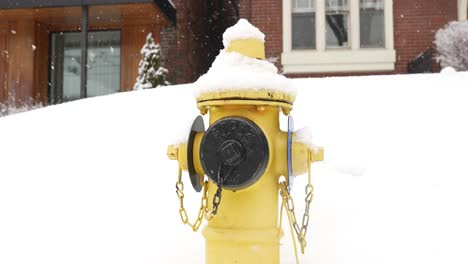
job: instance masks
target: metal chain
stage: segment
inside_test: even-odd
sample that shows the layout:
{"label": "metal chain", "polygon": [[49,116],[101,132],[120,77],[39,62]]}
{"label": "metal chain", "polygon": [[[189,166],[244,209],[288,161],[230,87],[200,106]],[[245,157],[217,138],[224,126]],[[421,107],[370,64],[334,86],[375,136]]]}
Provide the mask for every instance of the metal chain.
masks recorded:
{"label": "metal chain", "polygon": [[223,167],[222,163],[219,167],[217,177],[218,183],[217,185],[218,187],[215,194],[214,193],[212,204],[213,202],[213,210],[207,214],[206,218],[209,221],[217,214],[220,202],[221,202],[222,194],[222,188],[224,183],[230,175],[232,171],[233,167],[229,169],[227,174],[225,178],[221,177],[221,171]]}
{"label": "metal chain", "polygon": [[306,197],[305,198],[305,208],[304,213],[302,219],[302,226],[300,227],[298,225],[294,209],[295,209],[293,199],[290,194],[288,188],[286,181],[283,181],[279,184],[281,196],[286,207],[287,214],[291,224],[296,234],[296,236],[301,246],[301,251],[304,255],[304,251],[307,244],[306,241],[306,235],[309,221],[310,217],[309,215],[310,207],[311,202],[313,198],[313,186],[311,182],[310,164],[311,160],[310,154],[309,153],[308,162],[308,183],[305,188]]}
{"label": "metal chain", "polygon": [[200,207],[197,218],[193,224],[189,222],[188,215],[185,209],[183,204],[184,194],[183,189],[184,191],[184,185],[182,181],[182,170],[179,166],[178,175],[178,180],[176,183],[176,192],[179,199],[180,205],[179,213],[183,224],[186,224],[190,226],[195,233],[198,230],[202,222],[204,217],[208,212],[208,208],[207,204],[208,198],[207,189],[208,183],[206,180],[203,185],[201,202]]}
{"label": "metal chain", "polygon": [[220,201],[221,203],[222,191],[222,184],[219,184],[216,192],[213,198],[213,209],[211,213],[210,217],[212,217],[216,215],[219,207]]}

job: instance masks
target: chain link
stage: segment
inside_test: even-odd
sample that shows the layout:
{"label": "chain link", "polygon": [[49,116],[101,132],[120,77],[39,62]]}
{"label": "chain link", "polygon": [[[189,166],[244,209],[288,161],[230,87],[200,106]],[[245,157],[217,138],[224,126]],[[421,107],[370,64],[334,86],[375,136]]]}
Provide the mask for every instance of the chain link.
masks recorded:
{"label": "chain link", "polygon": [[218,208],[221,201],[222,193],[222,189],[221,185],[219,185],[215,194],[213,198],[213,208],[212,212],[213,216],[217,214]]}
{"label": "chain link", "polygon": [[222,165],[220,165],[218,173],[218,187],[216,192],[213,197],[213,210],[210,211],[208,208],[208,181],[204,181],[202,192],[202,196],[200,208],[196,220],[192,225],[189,221],[188,216],[183,204],[184,195],[183,191],[184,189],[184,185],[182,181],[182,170],[179,166],[178,175],[178,179],[176,183],[176,192],[179,199],[180,205],[179,213],[183,224],[186,224],[190,226],[195,233],[198,230],[204,218],[208,221],[211,221],[217,213],[221,201],[222,193],[222,189],[224,181],[228,178],[232,169],[229,170],[227,175],[224,179],[221,176]]}
{"label": "chain link", "polygon": [[202,192],[202,197],[200,205],[200,208],[198,212],[197,218],[193,224],[189,222],[189,218],[183,203],[184,195],[184,185],[182,181],[182,170],[179,166],[178,176],[178,180],[176,183],[176,192],[180,203],[180,207],[179,212],[182,223],[190,226],[195,233],[198,230],[202,223],[203,219],[208,212],[208,191],[207,193],[208,182],[206,181],[204,182]]}
{"label": "chain link", "polygon": [[310,217],[309,213],[310,209],[310,205],[313,198],[313,185],[311,184],[310,165],[310,158],[309,156],[308,167],[308,183],[305,188],[306,197],[305,198],[305,208],[304,213],[302,219],[302,224],[300,228],[296,218],[294,208],[295,210],[293,199],[290,194],[286,181],[279,182],[280,194],[283,200],[283,203],[285,206],[287,214],[293,229],[300,244],[301,247],[301,251],[304,255],[305,248],[307,244],[306,239],[306,235]]}
{"label": "chain link", "polygon": [[222,163],[219,167],[217,177],[218,183],[218,187],[216,192],[213,198],[213,206],[212,215],[210,215],[211,218],[215,215],[217,214],[218,208],[221,201],[222,195],[222,189],[224,182],[230,174],[230,169],[228,175],[223,179],[222,175],[221,177],[221,173],[223,166],[223,164]]}
{"label": "chain link", "polygon": [[[180,207],[179,212],[182,223],[190,226],[195,233],[198,230],[204,218],[211,221],[217,213],[222,195],[222,186],[225,179],[223,179],[218,172],[218,181],[219,182],[217,190],[213,198],[213,210],[209,211],[208,206],[208,181],[203,182],[202,196],[197,218],[193,224],[189,221],[188,215],[183,203],[184,197],[184,185],[182,181],[182,170],[179,166],[178,175],[178,179],[176,183],[176,193],[179,199]],[[286,181],[279,182],[280,194],[282,198],[292,227],[300,244],[302,253],[303,253],[307,244],[306,237],[310,216],[309,214],[310,210],[310,205],[313,198],[313,185],[311,184],[310,165],[310,158],[309,156],[308,169],[308,183],[305,188],[306,197],[305,198],[305,210],[302,219],[302,225],[300,228],[297,221],[295,213],[294,201],[290,194]]]}

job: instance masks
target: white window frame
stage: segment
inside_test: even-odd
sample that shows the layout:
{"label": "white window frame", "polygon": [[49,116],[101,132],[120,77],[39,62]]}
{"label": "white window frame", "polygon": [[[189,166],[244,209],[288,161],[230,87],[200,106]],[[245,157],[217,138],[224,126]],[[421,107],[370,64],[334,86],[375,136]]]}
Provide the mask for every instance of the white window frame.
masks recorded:
{"label": "white window frame", "polygon": [[316,6],[316,49],[312,50],[292,50],[292,7],[291,0],[283,0],[283,51],[281,58],[284,73],[315,73],[338,72],[379,71],[390,71],[395,69],[396,53],[394,49],[393,22],[393,0],[384,0],[385,38],[385,48],[360,48],[360,22],[359,17],[360,11],[359,4],[359,0],[350,0],[350,49],[326,49],[325,20],[325,0],[315,0]]}
{"label": "white window frame", "polygon": [[458,0],[458,19],[459,21],[466,20],[468,19],[467,17],[468,9],[468,0]]}

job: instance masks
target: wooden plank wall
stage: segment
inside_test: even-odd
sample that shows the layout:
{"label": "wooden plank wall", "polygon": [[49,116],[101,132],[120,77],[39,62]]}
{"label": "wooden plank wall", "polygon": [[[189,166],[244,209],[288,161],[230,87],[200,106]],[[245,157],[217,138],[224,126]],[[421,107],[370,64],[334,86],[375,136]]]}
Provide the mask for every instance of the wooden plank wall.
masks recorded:
{"label": "wooden plank wall", "polygon": [[0,24],[0,103],[4,103],[7,101],[8,97],[6,82],[8,74],[7,69],[8,58],[7,43],[9,31],[9,25],[7,24]]}
{"label": "wooden plank wall", "polygon": [[0,100],[17,106],[21,106],[27,103],[31,103],[32,97],[34,58],[34,51],[32,47],[34,40],[34,23],[30,20],[23,20],[15,22],[2,23],[0,34],[0,50],[2,53],[0,56],[0,70],[1,74],[0,79],[1,92],[0,93]]}
{"label": "wooden plank wall", "polygon": [[160,41],[160,26],[147,24],[145,25],[126,25],[124,24],[121,29],[121,91],[127,91],[132,90],[138,75],[138,65],[141,58],[140,51],[146,41],[146,36],[150,31],[158,44]]}
{"label": "wooden plank wall", "polygon": [[32,47],[34,43],[34,22],[31,20],[21,20],[10,24],[10,32],[15,32],[10,35],[8,43],[9,56],[8,71],[8,84],[7,84],[9,93],[15,97],[15,104],[21,106],[26,103],[31,103],[33,92],[33,80],[34,58],[34,51]]}
{"label": "wooden plank wall", "polygon": [[34,63],[34,78],[33,93],[33,97],[36,102],[40,102],[45,106],[48,102],[48,88],[49,66],[49,30],[47,25],[42,23],[36,22],[35,27],[35,40]]}

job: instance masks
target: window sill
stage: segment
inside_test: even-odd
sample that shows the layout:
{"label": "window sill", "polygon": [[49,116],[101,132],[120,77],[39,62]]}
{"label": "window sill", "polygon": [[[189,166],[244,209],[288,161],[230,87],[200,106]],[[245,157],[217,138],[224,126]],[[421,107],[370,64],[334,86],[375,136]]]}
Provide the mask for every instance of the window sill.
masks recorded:
{"label": "window sill", "polygon": [[374,71],[390,71],[395,69],[396,54],[394,49],[371,49],[367,50],[329,50],[321,52],[315,51],[292,51],[282,53],[281,60],[284,73],[316,73],[339,72],[351,72]]}

